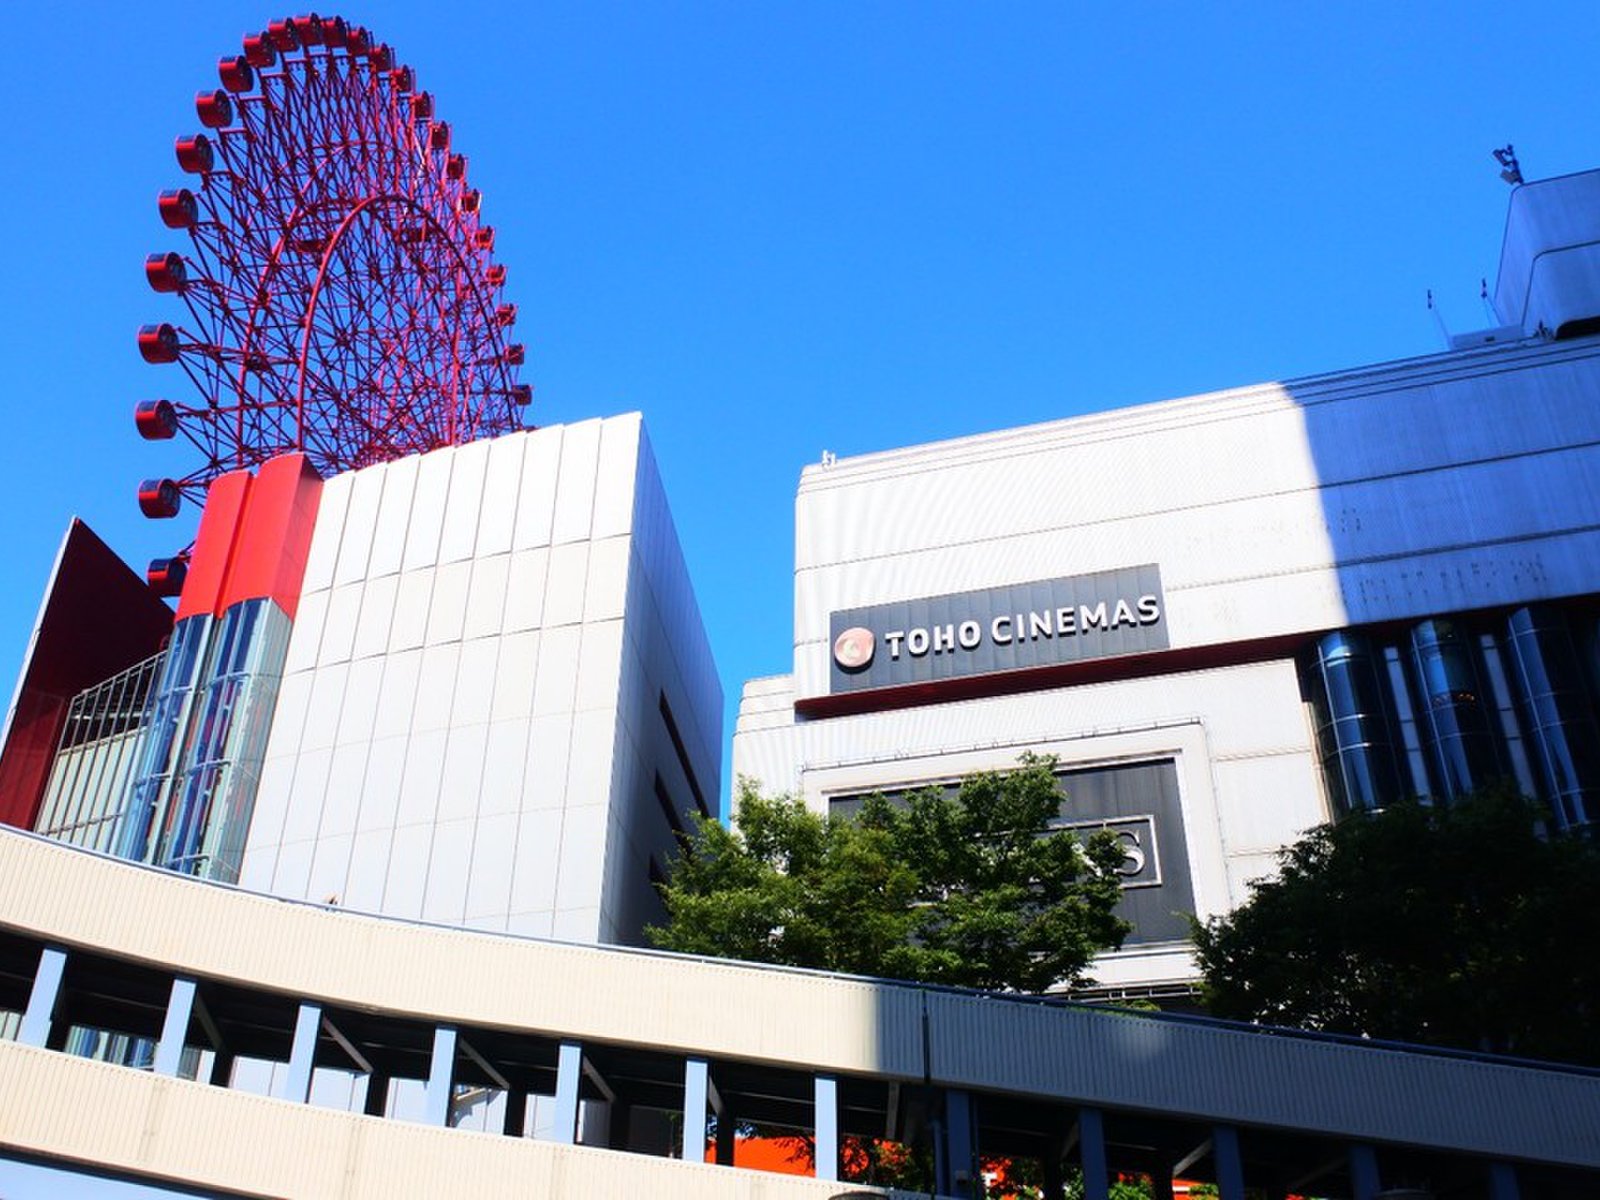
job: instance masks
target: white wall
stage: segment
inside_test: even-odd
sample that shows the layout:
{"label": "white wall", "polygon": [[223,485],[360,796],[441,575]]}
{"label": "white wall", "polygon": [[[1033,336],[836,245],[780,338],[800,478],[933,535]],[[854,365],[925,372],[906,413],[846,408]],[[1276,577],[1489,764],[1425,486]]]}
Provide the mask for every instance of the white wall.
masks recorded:
{"label": "white wall", "polygon": [[[575,940],[615,940],[636,935],[638,902],[626,871],[606,883],[614,847],[631,839],[630,822],[650,818],[665,822],[629,794],[640,773],[632,695],[670,687],[691,730],[716,722],[722,702],[691,592],[686,601],[670,589],[688,588],[674,534],[664,548],[643,548],[671,531],[638,414],[532,431],[447,449],[331,478],[325,485],[240,883],[249,887],[360,910]],[[677,600],[665,618],[639,601],[659,590],[648,569],[659,561],[679,563],[666,589]],[[682,659],[688,665],[661,682],[662,668]]]}
{"label": "white wall", "polygon": [[1600,405],[1600,346],[1590,339],[1431,357],[1343,375],[1266,385],[848,459],[805,469],[797,498],[794,669],[798,696],[825,695],[828,685],[828,616],[833,610],[1155,562],[1161,569],[1172,646],[1198,646],[1600,590]]}
{"label": "white wall", "polygon": [[[1114,763],[1171,760],[1176,768],[1195,910],[1202,917],[1223,913],[1246,897],[1249,882],[1270,870],[1278,847],[1327,818],[1293,663],[1280,661],[796,722],[787,677],[753,681],[745,690],[734,747],[734,773],[752,778],[768,793],[798,793],[817,811],[826,811],[828,797],[945,779],[975,771],[1009,768],[1025,752],[1055,755],[1063,767],[1083,768]],[[1137,986],[1186,979],[1194,974],[1188,952],[1183,946],[1146,946],[1102,958],[1093,974],[1105,986]]]}
{"label": "white wall", "polygon": [[[1157,676],[826,718],[796,719],[794,705],[829,693],[831,613],[840,610],[1153,563],[1160,567],[1169,642],[1175,651],[1273,638],[1304,639],[1327,629],[1600,591],[1600,339],[1461,352],[1283,384],[1272,384],[874,454],[805,469],[797,497],[794,674],[746,684],[734,746],[734,772],[825,807],[827,792],[895,785],[1011,763],[1024,750],[1055,752],[1067,766],[1170,756],[1177,764],[1197,910],[1203,917],[1238,904],[1281,846],[1327,815],[1292,658],[1284,657]],[[1140,953],[1103,962],[1101,981],[1132,984],[1188,974],[1181,956]]]}

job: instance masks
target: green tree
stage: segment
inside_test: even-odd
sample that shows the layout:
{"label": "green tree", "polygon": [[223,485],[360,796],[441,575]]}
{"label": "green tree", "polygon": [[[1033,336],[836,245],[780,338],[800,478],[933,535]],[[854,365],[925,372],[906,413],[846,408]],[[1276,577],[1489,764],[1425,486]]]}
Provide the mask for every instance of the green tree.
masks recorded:
{"label": "green tree", "polygon": [[988,989],[1040,992],[1056,984],[1079,984],[1096,952],[1119,946],[1129,927],[1115,915],[1123,850],[1114,835],[1101,830],[1081,842],[1072,831],[1051,828],[1061,800],[1051,760],[1027,755],[1016,770],[971,775],[953,796],[932,787],[895,802],[873,795],[851,818],[816,815],[794,798],[765,796],[741,779],[733,829],[701,819],[661,890],[668,922],[647,931],[655,945],[674,951]]}
{"label": "green tree", "polygon": [[[1108,1185],[1108,1200],[1152,1200],[1154,1190],[1149,1176],[1120,1173],[1113,1176]],[[1074,1170],[1068,1174],[1064,1190],[1066,1200],[1084,1200],[1085,1186],[1081,1171]],[[1207,1193],[1191,1190],[1189,1195],[1198,1197]],[[1203,1188],[1208,1185],[1201,1184],[1196,1186]]]}
{"label": "green tree", "polygon": [[1543,835],[1537,806],[1505,789],[1488,789],[1445,808],[1409,803],[1316,829],[1281,853],[1278,876],[1253,884],[1250,900],[1231,914],[1194,928],[1206,1002],[1213,1014],[1233,1018],[1567,1061],[1600,1062],[1600,870],[1600,851],[1591,840]]}

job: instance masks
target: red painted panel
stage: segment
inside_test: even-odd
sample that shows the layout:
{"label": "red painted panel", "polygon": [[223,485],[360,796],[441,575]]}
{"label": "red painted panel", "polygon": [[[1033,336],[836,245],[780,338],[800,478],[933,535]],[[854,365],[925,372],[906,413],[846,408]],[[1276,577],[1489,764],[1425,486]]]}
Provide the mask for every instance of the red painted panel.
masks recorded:
{"label": "red painted panel", "polygon": [[34,825],[71,696],[154,654],[172,630],[173,612],[81,521],[74,519],[65,537],[49,584],[0,751],[0,822],[29,829]]}
{"label": "red painted panel", "polygon": [[295,616],[323,484],[304,454],[288,454],[270,460],[260,468],[246,502],[227,577],[213,611],[219,613],[245,599],[272,598],[291,619]]}
{"label": "red painted panel", "polygon": [[219,476],[209,487],[189,568],[177,609],[178,620],[193,615],[217,613],[246,502],[254,480],[248,472],[242,470]]}
{"label": "red painted panel", "polygon": [[70,699],[36,688],[27,688],[19,695],[0,760],[0,823],[27,829],[32,828],[40,809],[55,751],[60,739]]}
{"label": "red painted panel", "polygon": [[[81,522],[74,521],[64,542],[0,753],[0,822],[31,828],[37,814],[69,702],[74,694],[152,655],[171,631],[174,613]],[[302,454],[271,459],[254,477],[242,470],[220,476],[209,488],[186,581],[179,600],[177,618],[219,613],[241,600],[270,597],[292,618],[296,612],[320,496],[321,481]]]}

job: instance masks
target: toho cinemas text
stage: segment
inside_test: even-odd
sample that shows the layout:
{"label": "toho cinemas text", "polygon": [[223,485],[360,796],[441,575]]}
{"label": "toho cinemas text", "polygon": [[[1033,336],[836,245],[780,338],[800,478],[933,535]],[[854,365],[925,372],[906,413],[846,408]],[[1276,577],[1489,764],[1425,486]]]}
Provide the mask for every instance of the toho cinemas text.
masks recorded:
{"label": "toho cinemas text", "polygon": [[1156,624],[1162,618],[1160,600],[1155,594],[1145,594],[1133,599],[1128,598],[995,616],[984,621],[975,618],[924,627],[886,631],[882,640],[891,660],[898,661],[903,653],[913,657],[980,648],[986,636],[993,645],[1004,646],[1043,639],[1064,638],[1097,630],[1109,631],[1127,627]]}

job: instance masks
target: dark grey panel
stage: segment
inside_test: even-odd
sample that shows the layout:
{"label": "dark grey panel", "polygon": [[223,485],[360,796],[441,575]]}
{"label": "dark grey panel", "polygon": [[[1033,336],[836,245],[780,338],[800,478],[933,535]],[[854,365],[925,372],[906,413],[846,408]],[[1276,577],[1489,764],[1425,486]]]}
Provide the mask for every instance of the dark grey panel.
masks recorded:
{"label": "dark grey panel", "polygon": [[[1056,824],[1079,831],[1083,837],[1102,827],[1111,829],[1128,844],[1129,856],[1125,864],[1123,897],[1117,913],[1133,926],[1124,946],[1187,940],[1189,931],[1186,915],[1195,909],[1175,761],[1165,760],[1057,772],[1064,793]],[[829,815],[850,816],[860,809],[864,794],[830,797]],[[904,798],[910,789],[889,787],[880,790],[892,801]],[[953,796],[960,783],[950,782],[941,786]]]}
{"label": "dark grey panel", "polygon": [[1187,913],[1193,912],[1194,902],[1175,762],[1163,761],[1060,773],[1066,796],[1059,811],[1062,823],[1081,829],[1097,828],[1104,824],[1126,840],[1135,835],[1151,839],[1131,848],[1130,869],[1142,854],[1144,869],[1127,873],[1119,914],[1134,926],[1124,945],[1188,939]]}
{"label": "dark grey panel", "polygon": [[[1158,566],[1148,564],[1111,571],[936,596],[833,612],[830,621],[830,692],[849,692],[1055,664],[1168,648],[1164,602]],[[838,652],[840,636],[851,630],[866,630],[871,637],[857,639],[857,646],[871,644],[871,658],[852,670],[849,657]]]}

